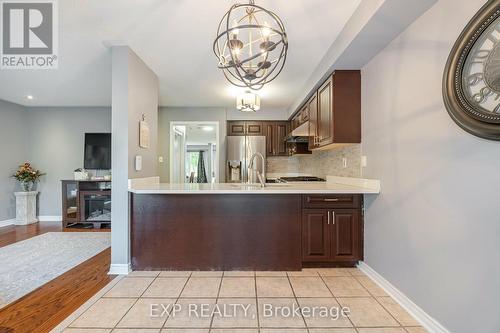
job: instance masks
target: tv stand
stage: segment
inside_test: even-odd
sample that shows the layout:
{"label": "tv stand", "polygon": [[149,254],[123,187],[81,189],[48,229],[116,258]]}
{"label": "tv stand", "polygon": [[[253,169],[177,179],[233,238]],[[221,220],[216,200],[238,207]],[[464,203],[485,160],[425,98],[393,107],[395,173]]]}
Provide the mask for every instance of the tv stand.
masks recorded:
{"label": "tv stand", "polygon": [[103,224],[111,226],[111,180],[62,180],[62,222],[63,228],[74,227],[80,225],[84,227],[89,227],[100,228]]}

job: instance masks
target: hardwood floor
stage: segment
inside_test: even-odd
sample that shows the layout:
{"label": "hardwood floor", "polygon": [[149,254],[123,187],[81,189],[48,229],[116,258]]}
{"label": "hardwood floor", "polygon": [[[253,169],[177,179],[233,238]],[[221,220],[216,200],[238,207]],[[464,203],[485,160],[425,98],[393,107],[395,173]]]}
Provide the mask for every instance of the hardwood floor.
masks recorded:
{"label": "hardwood floor", "polygon": [[[100,253],[23,297],[0,310],[0,333],[23,332],[48,332],[78,308],[115,277],[107,274],[109,270],[111,249],[109,248]],[[86,230],[62,229],[60,222],[41,222],[35,225],[23,226],[16,226],[0,228],[0,247],[48,232],[67,231],[73,232],[84,231],[93,231],[92,229]],[[97,231],[107,231],[105,230],[93,230]]]}

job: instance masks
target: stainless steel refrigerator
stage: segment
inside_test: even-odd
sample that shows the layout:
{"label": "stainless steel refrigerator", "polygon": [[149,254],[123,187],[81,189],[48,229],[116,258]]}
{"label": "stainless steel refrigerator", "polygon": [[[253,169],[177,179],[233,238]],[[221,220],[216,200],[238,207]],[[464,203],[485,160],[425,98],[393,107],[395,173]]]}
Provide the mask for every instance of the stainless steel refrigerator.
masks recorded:
{"label": "stainless steel refrigerator", "polygon": [[[260,153],[264,158],[264,166],[266,163],[266,140],[265,136],[227,136],[226,177],[226,182],[233,183],[248,182],[248,165],[249,167],[251,157],[256,153]],[[260,158],[256,157],[254,161],[253,168],[254,171],[259,171],[262,175],[265,169]],[[254,183],[258,182],[256,176],[257,172],[252,172],[250,176],[252,178],[250,182]]]}

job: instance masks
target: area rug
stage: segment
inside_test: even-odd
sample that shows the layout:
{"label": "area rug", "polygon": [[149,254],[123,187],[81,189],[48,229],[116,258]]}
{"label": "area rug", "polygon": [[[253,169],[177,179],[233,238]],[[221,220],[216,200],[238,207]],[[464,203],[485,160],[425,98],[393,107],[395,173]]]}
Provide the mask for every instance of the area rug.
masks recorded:
{"label": "area rug", "polygon": [[50,232],[0,248],[0,309],[76,266],[104,250],[110,246],[110,232]]}

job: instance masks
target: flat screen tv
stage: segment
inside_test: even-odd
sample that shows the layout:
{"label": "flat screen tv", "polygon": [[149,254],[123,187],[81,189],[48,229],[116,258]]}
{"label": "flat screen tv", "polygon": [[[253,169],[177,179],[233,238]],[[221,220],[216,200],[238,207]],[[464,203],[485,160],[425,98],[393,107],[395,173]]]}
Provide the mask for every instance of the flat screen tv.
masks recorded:
{"label": "flat screen tv", "polygon": [[84,168],[92,170],[107,170],[111,169],[111,133],[85,133],[84,163]]}

